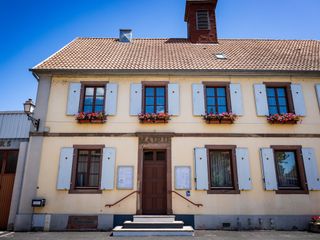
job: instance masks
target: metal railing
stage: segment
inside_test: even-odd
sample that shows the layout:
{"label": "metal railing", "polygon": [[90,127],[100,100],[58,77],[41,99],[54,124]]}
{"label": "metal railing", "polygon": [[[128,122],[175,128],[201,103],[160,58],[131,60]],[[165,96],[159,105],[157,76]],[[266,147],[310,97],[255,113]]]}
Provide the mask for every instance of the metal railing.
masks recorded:
{"label": "metal railing", "polygon": [[132,195],[136,193],[139,193],[139,191],[135,191],[131,193],[122,198],[118,201],[112,204],[106,204],[105,207],[109,207],[110,208],[116,205],[126,199]]}
{"label": "metal railing", "polygon": [[171,193],[175,193],[176,194],[188,202],[194,205],[195,206],[199,207],[203,207],[203,204],[198,204],[193,202],[185,197],[179,193],[175,191],[171,191]]}

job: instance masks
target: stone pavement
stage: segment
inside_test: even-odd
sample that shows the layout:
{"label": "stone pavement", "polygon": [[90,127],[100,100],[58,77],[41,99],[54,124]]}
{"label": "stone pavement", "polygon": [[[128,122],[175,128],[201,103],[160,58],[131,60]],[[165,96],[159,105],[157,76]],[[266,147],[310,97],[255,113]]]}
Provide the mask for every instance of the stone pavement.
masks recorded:
{"label": "stone pavement", "polygon": [[[240,232],[214,231],[196,231],[195,237],[147,237],[129,238],[133,240],[149,239],[172,240],[194,239],[199,240],[267,240],[320,240],[320,234],[311,233],[305,232],[297,232],[293,231],[289,232],[281,231],[254,231],[246,232],[238,231]],[[11,233],[0,235],[0,239],[7,240],[107,240],[128,239],[124,237],[120,238],[110,237],[110,232],[52,232],[48,233],[40,232],[36,233],[32,232],[33,233]]]}

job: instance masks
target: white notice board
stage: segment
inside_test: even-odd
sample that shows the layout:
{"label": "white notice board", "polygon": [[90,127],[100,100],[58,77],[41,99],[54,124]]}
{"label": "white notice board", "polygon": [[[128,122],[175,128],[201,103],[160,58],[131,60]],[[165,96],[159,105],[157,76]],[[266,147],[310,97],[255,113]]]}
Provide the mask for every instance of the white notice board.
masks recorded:
{"label": "white notice board", "polygon": [[189,166],[176,166],[175,169],[175,189],[178,190],[191,190],[191,167]]}
{"label": "white notice board", "polygon": [[134,171],[134,167],[132,166],[118,166],[117,179],[117,189],[129,190],[133,189]]}

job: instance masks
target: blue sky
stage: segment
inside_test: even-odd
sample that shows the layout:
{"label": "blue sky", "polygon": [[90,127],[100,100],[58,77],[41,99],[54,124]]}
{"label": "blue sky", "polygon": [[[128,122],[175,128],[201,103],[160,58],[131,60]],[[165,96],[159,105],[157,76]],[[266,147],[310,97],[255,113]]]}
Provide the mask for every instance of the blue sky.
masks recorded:
{"label": "blue sky", "polygon": [[[0,0],[0,75],[1,79],[0,96],[0,111],[13,110],[22,110],[22,103],[30,97],[35,100],[37,83],[28,69],[45,59],[66,44],[78,36],[85,37],[117,37],[120,28],[132,28],[134,32],[134,37],[151,38],[186,37],[186,25],[183,20],[185,4],[185,0],[71,0],[27,0]],[[289,39],[313,39],[320,40],[320,0],[219,0],[217,11],[218,33],[219,38],[254,38]]]}

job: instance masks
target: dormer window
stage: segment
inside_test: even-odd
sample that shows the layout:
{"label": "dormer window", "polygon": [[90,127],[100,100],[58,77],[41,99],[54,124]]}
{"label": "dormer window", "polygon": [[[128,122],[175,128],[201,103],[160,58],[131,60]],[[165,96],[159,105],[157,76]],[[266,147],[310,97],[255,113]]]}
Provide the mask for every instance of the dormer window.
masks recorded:
{"label": "dormer window", "polygon": [[197,18],[196,17],[197,21],[197,30],[210,30],[210,26],[209,11],[205,10],[199,10],[196,12]]}

